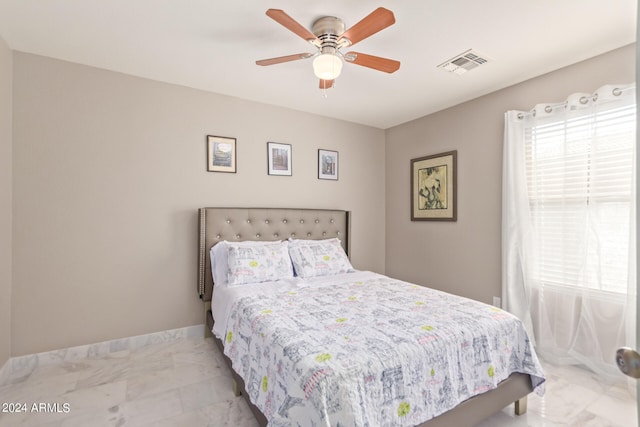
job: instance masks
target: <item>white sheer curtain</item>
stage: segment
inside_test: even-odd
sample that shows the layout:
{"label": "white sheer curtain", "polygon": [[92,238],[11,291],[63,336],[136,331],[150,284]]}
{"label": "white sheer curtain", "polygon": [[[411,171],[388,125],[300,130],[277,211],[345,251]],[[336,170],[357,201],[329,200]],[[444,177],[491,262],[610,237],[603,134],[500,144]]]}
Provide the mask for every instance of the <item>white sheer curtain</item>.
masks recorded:
{"label": "white sheer curtain", "polygon": [[537,105],[531,112],[510,111],[505,114],[504,157],[503,161],[502,292],[504,308],[521,318],[535,341],[537,351],[545,359],[558,363],[583,364],[604,377],[620,379],[614,359],[616,347],[635,346],[636,293],[635,260],[635,85],[602,86],[595,94],[573,94],[563,103]]}

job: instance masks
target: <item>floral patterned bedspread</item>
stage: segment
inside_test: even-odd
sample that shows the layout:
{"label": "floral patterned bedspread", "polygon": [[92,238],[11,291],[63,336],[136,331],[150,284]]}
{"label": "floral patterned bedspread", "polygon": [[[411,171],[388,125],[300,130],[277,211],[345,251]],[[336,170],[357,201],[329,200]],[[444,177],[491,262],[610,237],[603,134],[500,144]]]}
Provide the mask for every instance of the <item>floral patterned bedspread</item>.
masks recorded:
{"label": "floral patterned bedspread", "polygon": [[489,305],[371,273],[363,275],[356,273],[336,276],[331,284],[314,284],[272,293],[239,297],[233,304],[225,334],[225,354],[232,360],[235,371],[244,379],[250,399],[267,417],[270,426],[409,426],[424,422],[454,407],[464,400],[493,388],[513,372],[529,373],[538,394],[543,392],[544,374],[521,322],[511,314]]}

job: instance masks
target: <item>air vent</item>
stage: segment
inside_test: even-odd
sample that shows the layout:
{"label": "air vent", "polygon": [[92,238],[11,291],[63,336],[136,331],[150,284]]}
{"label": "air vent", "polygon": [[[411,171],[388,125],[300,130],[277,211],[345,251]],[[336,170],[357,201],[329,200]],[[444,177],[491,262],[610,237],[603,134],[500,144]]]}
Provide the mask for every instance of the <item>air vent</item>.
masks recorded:
{"label": "air vent", "polygon": [[489,61],[487,57],[476,52],[470,49],[470,50],[458,55],[451,59],[441,64],[436,67],[447,71],[455,73],[459,75],[463,74],[488,62]]}

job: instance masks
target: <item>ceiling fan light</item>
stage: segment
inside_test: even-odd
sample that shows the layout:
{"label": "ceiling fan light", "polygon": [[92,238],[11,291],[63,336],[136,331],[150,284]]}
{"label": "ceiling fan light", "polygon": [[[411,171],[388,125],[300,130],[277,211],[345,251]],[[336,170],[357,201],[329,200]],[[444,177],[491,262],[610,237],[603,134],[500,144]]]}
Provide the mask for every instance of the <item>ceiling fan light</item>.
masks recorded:
{"label": "ceiling fan light", "polygon": [[328,80],[333,80],[337,78],[340,74],[342,69],[343,64],[341,60],[338,56],[329,53],[325,53],[318,56],[313,60],[313,65],[314,73],[319,79]]}

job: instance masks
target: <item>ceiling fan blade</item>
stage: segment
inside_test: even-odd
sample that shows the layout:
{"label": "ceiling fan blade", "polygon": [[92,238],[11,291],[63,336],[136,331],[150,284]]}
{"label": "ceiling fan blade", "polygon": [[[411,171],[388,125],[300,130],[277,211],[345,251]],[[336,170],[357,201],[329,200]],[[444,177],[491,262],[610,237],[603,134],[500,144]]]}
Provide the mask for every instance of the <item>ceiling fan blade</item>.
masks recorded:
{"label": "ceiling fan blade", "polygon": [[338,44],[342,41],[347,41],[347,46],[351,46],[376,33],[386,28],[395,23],[394,13],[387,9],[380,7],[367,16],[343,33],[338,40]]}
{"label": "ceiling fan blade", "polygon": [[268,16],[302,38],[310,42],[317,40],[316,36],[303,26],[292,18],[282,10],[278,9],[267,9],[266,15]]}
{"label": "ceiling fan blade", "polygon": [[356,52],[349,52],[344,55],[346,61],[354,64],[389,73],[392,73],[396,71],[400,68],[400,62],[395,60],[380,57]]}
{"label": "ceiling fan blade", "polygon": [[303,59],[310,58],[314,54],[306,53],[300,53],[296,54],[285,56],[255,61],[257,65],[265,66],[277,64],[287,62]]}
{"label": "ceiling fan blade", "polygon": [[328,80],[320,79],[319,84],[319,88],[322,89],[328,89],[332,87],[333,87],[334,81],[335,80]]}

